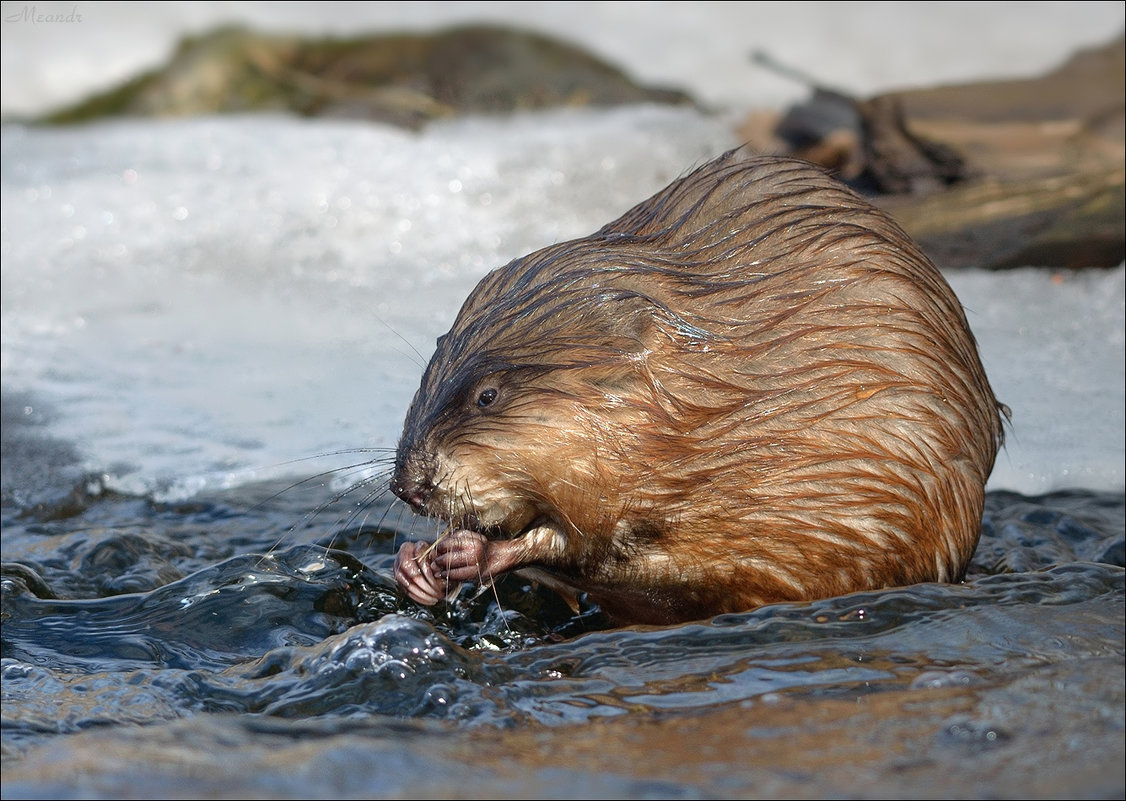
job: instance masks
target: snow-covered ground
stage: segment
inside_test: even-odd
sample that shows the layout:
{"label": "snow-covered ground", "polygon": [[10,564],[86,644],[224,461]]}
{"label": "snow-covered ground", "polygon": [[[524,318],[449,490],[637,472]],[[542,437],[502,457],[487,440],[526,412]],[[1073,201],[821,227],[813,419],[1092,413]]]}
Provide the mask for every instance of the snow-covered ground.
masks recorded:
{"label": "snow-covered ground", "polygon": [[[175,496],[270,475],[315,473],[320,464],[289,461],[345,448],[392,448],[426,356],[472,286],[487,270],[544,244],[589,233],[686,170],[736,144],[730,118],[757,106],[782,106],[803,91],[752,66],[746,55],[756,47],[851,91],[1042,72],[1080,46],[1103,43],[1122,29],[1122,3],[809,4],[451,3],[62,3],[3,3],[3,112],[28,113],[68,101],[160,61],[180,33],[235,20],[274,30],[341,32],[431,27],[465,19],[525,24],[581,43],[647,82],[682,86],[731,114],[711,118],[693,110],[644,107],[456,120],[413,133],[367,123],[260,117],[114,122],[59,131],[5,125],[2,138],[2,357],[3,392],[23,393],[52,411],[51,435],[74,442],[88,466],[121,489]],[[948,275],[969,313],[996,394],[1013,409],[1013,427],[989,486],[1033,493],[1068,487],[1121,490],[1124,484],[1124,268],[1077,273],[964,271]],[[24,7],[42,15],[79,14],[81,22],[30,22]]]}

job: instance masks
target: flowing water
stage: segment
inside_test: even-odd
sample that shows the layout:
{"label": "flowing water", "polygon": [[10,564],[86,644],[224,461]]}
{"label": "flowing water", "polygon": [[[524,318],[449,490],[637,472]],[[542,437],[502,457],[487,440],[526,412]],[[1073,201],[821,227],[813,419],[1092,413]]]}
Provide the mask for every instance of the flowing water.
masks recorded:
{"label": "flowing water", "polygon": [[671,798],[772,796],[819,797],[1115,797],[1124,790],[1124,500],[1122,494],[1075,492],[1036,497],[990,492],[982,540],[965,584],[922,585],[801,604],[781,604],[681,626],[610,628],[591,607],[574,612],[551,594],[510,577],[477,596],[467,591],[446,605],[424,610],[401,598],[391,577],[394,548],[417,522],[397,508],[333,490],[321,478],[299,485],[261,484],[172,504],[99,491],[93,478],[35,510],[5,504],[3,527],[3,740],[5,797],[638,797]]}

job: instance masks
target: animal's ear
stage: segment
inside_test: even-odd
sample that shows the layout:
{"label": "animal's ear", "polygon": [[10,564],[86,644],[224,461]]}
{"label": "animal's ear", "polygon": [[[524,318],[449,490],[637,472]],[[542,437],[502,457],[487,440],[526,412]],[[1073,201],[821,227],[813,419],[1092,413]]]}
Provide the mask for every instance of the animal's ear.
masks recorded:
{"label": "animal's ear", "polygon": [[611,312],[614,318],[612,329],[617,336],[630,340],[634,340],[641,346],[647,345],[653,333],[655,321],[653,304],[649,299],[638,296],[632,296],[623,299],[616,309]]}
{"label": "animal's ear", "polygon": [[691,349],[714,341],[716,337],[713,332],[703,327],[697,322],[652,298],[640,295],[622,296],[619,303],[607,307],[607,313],[614,317],[608,328],[620,342],[619,346],[624,350],[633,352],[650,351],[672,346],[673,350]]}
{"label": "animal's ear", "polygon": [[655,331],[655,322],[653,304],[648,298],[631,292],[604,293],[598,303],[591,305],[588,312],[588,322],[600,333],[603,345],[629,353],[636,353],[649,348]]}

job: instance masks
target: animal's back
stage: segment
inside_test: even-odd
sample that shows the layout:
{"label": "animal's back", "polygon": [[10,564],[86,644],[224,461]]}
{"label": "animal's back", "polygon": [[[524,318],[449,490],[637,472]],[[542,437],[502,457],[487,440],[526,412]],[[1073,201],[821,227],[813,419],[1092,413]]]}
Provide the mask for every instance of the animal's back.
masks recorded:
{"label": "animal's back", "polygon": [[570,586],[588,591],[612,614],[626,620],[661,622],[870,588],[960,577],[977,543],[986,481],[1001,439],[1001,419],[960,304],[939,272],[893,221],[855,194],[808,164],[735,152],[700,168],[587,238],[557,245],[518,260],[486,277],[467,301],[429,370],[446,377],[486,354],[510,376],[537,376],[527,382],[544,415],[529,438],[498,435],[520,477],[512,491],[533,496],[538,516],[556,518],[567,542],[567,557],[528,562]]}

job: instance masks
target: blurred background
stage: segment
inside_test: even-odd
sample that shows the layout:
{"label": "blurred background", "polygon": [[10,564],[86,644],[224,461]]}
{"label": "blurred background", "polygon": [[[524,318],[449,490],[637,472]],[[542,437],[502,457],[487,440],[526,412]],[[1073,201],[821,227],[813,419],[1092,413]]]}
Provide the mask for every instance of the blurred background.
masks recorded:
{"label": "blurred background", "polygon": [[[778,106],[801,97],[804,90],[793,82],[753,68],[748,56],[762,49],[838,88],[863,96],[890,89],[1004,77],[1028,77],[1058,64],[1080,46],[1104,43],[1122,30],[1123,12],[1118,2],[1033,2],[1015,9],[1002,2],[903,3],[555,2],[419,2],[189,2],[138,4],[123,2],[3,2],[1,111],[5,116],[38,114],[133,77],[167,59],[181,37],[230,24],[270,33],[346,36],[375,32],[424,31],[468,22],[515,26],[543,33],[580,46],[620,68],[641,83],[679,87],[709,105],[736,108]],[[28,12],[65,21],[33,23],[26,18]]]}

